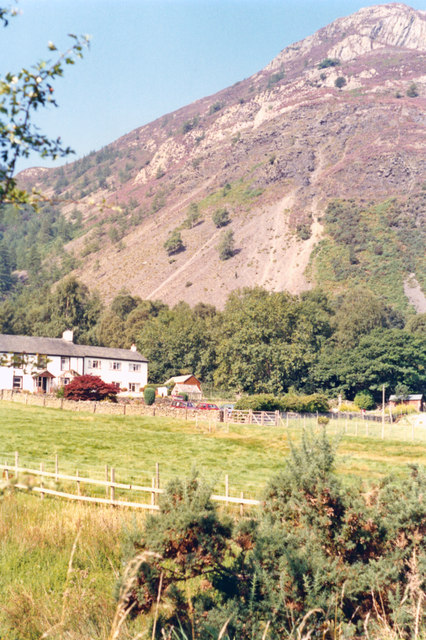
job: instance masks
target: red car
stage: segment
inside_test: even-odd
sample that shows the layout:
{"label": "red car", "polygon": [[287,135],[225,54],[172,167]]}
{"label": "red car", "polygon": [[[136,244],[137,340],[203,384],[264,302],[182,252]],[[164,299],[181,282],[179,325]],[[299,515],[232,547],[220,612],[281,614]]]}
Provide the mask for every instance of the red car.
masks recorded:
{"label": "red car", "polygon": [[198,403],[195,408],[201,410],[219,410],[219,408],[216,404],[208,403]]}

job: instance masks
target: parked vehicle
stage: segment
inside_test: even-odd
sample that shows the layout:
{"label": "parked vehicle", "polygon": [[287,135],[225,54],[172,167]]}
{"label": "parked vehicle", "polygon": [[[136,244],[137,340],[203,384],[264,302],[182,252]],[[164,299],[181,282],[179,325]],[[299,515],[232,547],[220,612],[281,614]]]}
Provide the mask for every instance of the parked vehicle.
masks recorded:
{"label": "parked vehicle", "polygon": [[220,410],[223,410],[225,413],[226,411],[228,415],[231,415],[233,411],[235,405],[233,404],[224,404],[220,406]]}
{"label": "parked vehicle", "polygon": [[194,404],[193,403],[189,401],[179,400],[173,400],[171,404],[172,409],[173,408],[183,408],[188,409],[188,408],[192,409],[196,408]]}
{"label": "parked vehicle", "polygon": [[203,403],[198,403],[195,408],[199,410],[219,410],[219,408],[216,404],[201,402]]}

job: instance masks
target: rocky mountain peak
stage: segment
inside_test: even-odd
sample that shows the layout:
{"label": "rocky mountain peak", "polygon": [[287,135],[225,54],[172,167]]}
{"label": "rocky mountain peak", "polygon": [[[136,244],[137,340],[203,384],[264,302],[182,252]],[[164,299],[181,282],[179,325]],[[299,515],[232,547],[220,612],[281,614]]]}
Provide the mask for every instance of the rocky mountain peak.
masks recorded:
{"label": "rocky mountain peak", "polygon": [[426,50],[426,11],[419,11],[401,3],[391,3],[366,7],[347,17],[340,18],[309,37],[283,50],[269,65],[270,71],[302,55],[308,56],[311,62],[320,57],[336,58],[342,61],[349,61],[375,50],[393,47],[424,51]]}

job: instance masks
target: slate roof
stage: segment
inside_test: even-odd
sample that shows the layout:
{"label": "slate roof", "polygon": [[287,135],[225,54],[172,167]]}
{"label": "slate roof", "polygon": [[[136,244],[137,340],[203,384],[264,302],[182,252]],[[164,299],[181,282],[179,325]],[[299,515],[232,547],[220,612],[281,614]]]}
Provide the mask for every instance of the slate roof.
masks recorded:
{"label": "slate roof", "polygon": [[146,358],[138,352],[127,349],[111,348],[86,345],[78,345],[60,338],[53,338],[0,334],[0,353],[15,353],[38,354],[52,356],[87,357],[99,358],[117,360],[124,360],[134,362],[148,362]]}
{"label": "slate roof", "polygon": [[175,376],[166,381],[164,384],[167,385],[174,383],[176,384],[185,383],[185,381],[192,377],[196,378],[198,380],[193,374],[186,374],[188,375]]}
{"label": "slate roof", "polygon": [[[410,400],[420,400],[423,398],[423,394],[408,394],[404,399],[405,401]],[[391,395],[389,399],[391,401],[393,401],[401,399],[401,397],[396,395]]]}

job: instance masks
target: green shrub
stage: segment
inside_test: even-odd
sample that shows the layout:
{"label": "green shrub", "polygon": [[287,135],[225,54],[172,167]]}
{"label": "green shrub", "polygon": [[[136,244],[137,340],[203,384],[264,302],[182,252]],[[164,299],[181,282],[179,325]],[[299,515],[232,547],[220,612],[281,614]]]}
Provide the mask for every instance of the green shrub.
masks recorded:
{"label": "green shrub", "polygon": [[325,68],[339,66],[340,64],[340,60],[336,58],[324,58],[318,65],[318,69],[323,69]]}
{"label": "green shrub", "polygon": [[154,404],[155,400],[155,389],[151,387],[145,387],[144,390],[144,401],[146,405],[150,405]]}
{"label": "green shrub", "polygon": [[375,405],[374,399],[371,393],[367,391],[362,391],[357,393],[354,399],[354,403],[357,408],[364,410],[369,410],[374,409]]}
{"label": "green shrub", "polygon": [[336,78],[335,83],[334,83],[336,88],[341,89],[347,84],[347,83],[346,79],[342,76],[340,76]]}
{"label": "green shrub", "polygon": [[329,403],[327,398],[324,394],[316,393],[308,395],[306,394],[288,393],[280,398],[282,410],[287,412],[308,413],[324,413],[329,411]]}
{"label": "green shrub", "polygon": [[216,113],[222,109],[224,105],[222,102],[218,101],[217,101],[210,106],[209,111],[209,115],[214,115],[212,114]]}
{"label": "green shrub", "polygon": [[348,490],[335,472],[335,446],[322,430],[322,434],[303,433],[300,445],[291,447],[291,455],[280,473],[270,481],[259,509],[241,520],[226,518],[209,499],[211,490],[194,477],[185,482],[173,481],[161,497],[159,514],[147,516],[144,530],[134,533],[128,543],[134,547],[133,557],[121,581],[120,603],[134,615],[152,614],[158,596],[162,615],[158,620],[157,637],[166,637],[164,629],[178,628],[181,634],[175,637],[213,638],[224,637],[218,630],[225,628],[231,639],[246,640],[268,636],[272,640],[287,638],[412,638],[412,629],[417,625],[419,638],[424,637],[425,625],[419,610],[423,598],[426,556],[424,546],[426,477],[423,470],[416,468],[402,480],[384,478],[371,495],[360,485]]}
{"label": "green shrub", "polygon": [[221,208],[223,209],[218,209],[214,212],[212,216],[212,220],[214,224],[217,228],[220,228],[226,226],[230,221],[230,217],[228,212],[226,208]]}
{"label": "green shrub", "polygon": [[418,412],[416,408],[415,407],[411,405],[400,404],[392,408],[392,414],[395,416],[407,415],[416,413]]}
{"label": "green shrub", "polygon": [[413,98],[418,96],[419,95],[417,85],[414,83],[413,82],[407,90],[406,95],[409,97]]}
{"label": "green shrub", "polygon": [[234,235],[231,229],[223,232],[218,246],[219,256],[220,260],[226,260],[234,256],[235,251],[234,246]]}
{"label": "green shrub", "polygon": [[272,394],[255,394],[257,395],[244,396],[238,400],[235,405],[235,409],[239,409],[244,410],[250,409],[254,411],[271,411],[281,409],[281,403],[280,399]]}
{"label": "green shrub", "polygon": [[184,246],[180,232],[176,229],[171,232],[169,236],[163,245],[169,255],[177,253],[183,250]]}

